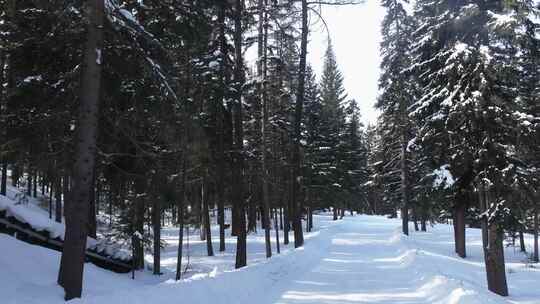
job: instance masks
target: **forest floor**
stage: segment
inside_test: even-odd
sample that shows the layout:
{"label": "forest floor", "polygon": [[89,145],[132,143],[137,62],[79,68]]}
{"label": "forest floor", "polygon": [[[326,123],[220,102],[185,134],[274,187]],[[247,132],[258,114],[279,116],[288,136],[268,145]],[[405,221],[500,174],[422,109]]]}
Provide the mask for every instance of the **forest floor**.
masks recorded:
{"label": "forest floor", "polygon": [[[190,246],[183,249],[191,258],[183,280],[176,283],[173,279],[176,266],[177,227],[164,228],[163,236],[167,243],[162,255],[162,276],[152,276],[149,270],[137,272],[135,280],[131,280],[131,274],[115,274],[86,263],[83,298],[69,303],[116,304],[160,303],[266,304],[409,303],[540,303],[540,265],[527,264],[525,255],[513,247],[506,247],[507,273],[511,297],[503,298],[487,292],[479,229],[467,229],[468,258],[462,259],[453,254],[453,233],[450,225],[438,225],[428,228],[428,232],[412,232],[410,237],[400,236],[400,220],[382,217],[357,215],[333,222],[330,215],[316,215],[315,219],[316,231],[306,235],[306,246],[295,250],[289,245],[276,255],[273,241],[274,256],[268,260],[264,257],[264,239],[262,230],[248,238],[248,267],[234,271],[235,238],[227,237],[227,252],[218,253],[218,240],[214,234],[215,257],[206,257],[206,246],[194,232],[190,239]],[[1,303],[14,304],[39,304],[62,303],[63,290],[55,284],[60,253],[24,243],[0,233],[0,287]]]}

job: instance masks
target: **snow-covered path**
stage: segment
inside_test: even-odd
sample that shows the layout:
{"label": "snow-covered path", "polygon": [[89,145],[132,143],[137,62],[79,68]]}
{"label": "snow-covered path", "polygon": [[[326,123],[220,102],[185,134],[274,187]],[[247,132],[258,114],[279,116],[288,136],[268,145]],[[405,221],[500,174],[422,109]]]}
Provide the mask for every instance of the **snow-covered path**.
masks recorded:
{"label": "snow-covered path", "polygon": [[[72,303],[106,304],[181,303],[198,304],[328,304],[377,303],[507,303],[540,304],[540,270],[523,264],[524,255],[509,247],[506,251],[508,280],[511,296],[507,298],[499,297],[486,291],[485,274],[482,260],[480,232],[475,229],[467,229],[468,259],[461,259],[453,253],[452,230],[448,225],[429,226],[429,232],[412,232],[411,238],[400,236],[400,220],[371,216],[347,217],[340,221],[332,221],[330,216],[316,216],[317,231],[306,235],[306,246],[299,249],[285,248],[284,252],[268,260],[264,259],[264,242],[258,234],[249,237],[249,266],[240,270],[232,269],[234,239],[228,239],[229,252],[212,257],[197,256],[198,252],[204,252],[203,242],[193,243],[192,252],[193,271],[189,277],[179,282],[172,281],[167,271],[175,265],[167,262],[170,248],[166,248],[164,274],[161,278],[140,272],[136,281],[129,280],[129,275],[114,274],[87,263],[85,271],[85,289],[83,298]],[[3,296],[1,303],[16,304],[39,304],[62,303],[62,291],[55,283],[59,253],[22,243],[9,237],[0,235],[0,247],[11,248],[11,253],[0,257],[0,292]]]}

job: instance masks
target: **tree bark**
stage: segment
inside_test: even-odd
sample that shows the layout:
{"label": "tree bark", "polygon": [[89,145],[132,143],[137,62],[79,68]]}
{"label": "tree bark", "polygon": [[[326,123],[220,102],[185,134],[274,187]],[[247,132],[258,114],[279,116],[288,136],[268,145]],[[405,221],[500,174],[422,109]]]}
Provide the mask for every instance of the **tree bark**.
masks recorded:
{"label": "tree bark", "polygon": [[308,5],[307,0],[301,0],[301,22],[302,22],[298,77],[298,86],[296,94],[296,98],[294,118],[293,150],[292,157],[292,189],[291,210],[294,234],[295,238],[295,248],[301,247],[304,243],[303,230],[301,222],[302,213],[300,197],[301,187],[301,178],[300,174],[301,169],[300,148],[302,114],[305,95],[305,84],[306,66],[308,39]]}
{"label": "tree bark", "polygon": [[508,296],[508,290],[505,270],[504,251],[502,233],[496,224],[490,223],[488,226],[488,246],[484,248],[484,252],[488,289],[497,294],[503,296]]}
{"label": "tree bark", "polygon": [[466,234],[465,217],[466,205],[462,202],[458,202],[454,210],[454,220],[453,225],[454,229],[455,251],[460,257],[465,258],[466,256]]}
{"label": "tree bark", "polygon": [[86,1],[85,13],[87,17],[87,40],[85,46],[79,100],[80,98],[77,138],[75,142],[75,163],[72,170],[73,178],[73,186],[69,196],[69,200],[65,207],[65,216],[66,228],[64,245],[61,259],[58,283],[65,289],[65,300],[81,297],[83,277],[85,253],[88,230],[87,223],[88,219],[89,199],[90,194],[88,190],[90,186],[95,163],[99,102],[101,82],[101,49],[103,42],[104,0]]}
{"label": "tree bark", "polygon": [[[0,195],[6,196],[7,188],[7,169],[8,165],[7,156],[4,154],[0,155],[0,159],[2,167],[1,169],[0,190]],[[9,65],[9,57],[2,53],[0,55],[0,77],[1,83],[5,83],[5,75],[9,72],[9,68],[6,72],[5,67]],[[7,97],[8,95],[6,91],[8,89],[0,89],[0,117],[7,114]],[[4,119],[1,120],[2,128],[0,135],[2,138],[2,142],[5,143],[8,141],[7,132],[7,121]],[[7,78],[10,79],[9,75]],[[8,86],[9,89],[9,83]]]}
{"label": "tree bark", "polygon": [[147,196],[146,191],[146,182],[144,177],[138,177],[135,181],[135,192],[136,196],[134,209],[133,228],[133,233],[138,236],[134,239],[135,241],[133,245],[134,249],[134,256],[135,262],[134,264],[136,269],[144,269],[144,247],[143,243],[144,229],[144,224],[145,202]]}
{"label": "tree bark", "polygon": [[0,195],[6,196],[7,184],[7,169],[8,165],[6,156],[1,158],[2,162],[2,171],[1,173],[2,175],[0,183]]}
{"label": "tree bark", "polygon": [[404,235],[409,235],[409,226],[408,228],[409,219],[409,170],[407,162],[408,161],[407,154],[407,144],[408,146],[407,136],[406,132],[408,132],[405,127],[401,136],[401,159],[400,163],[401,167],[401,182],[402,204],[402,209],[401,213],[402,219],[402,231]]}
{"label": "tree bark", "polygon": [[536,205],[533,211],[534,212],[533,217],[533,234],[534,240],[533,247],[533,261],[537,263],[538,261],[539,263],[539,244],[538,240],[539,226],[538,212],[538,208]]}
{"label": "tree bark", "polygon": [[160,256],[161,226],[161,221],[160,217],[161,213],[161,203],[159,197],[153,197],[152,215],[153,233],[154,237],[153,238],[153,275],[161,275],[160,266]]}
{"label": "tree bark", "polygon": [[259,73],[262,83],[261,88],[262,110],[262,121],[261,125],[262,145],[261,151],[262,165],[262,195],[263,205],[262,220],[264,224],[266,257],[270,258],[272,254],[270,232],[271,226],[270,222],[269,191],[268,187],[269,177],[267,155],[267,136],[268,114],[268,108],[266,80],[267,72],[267,39],[268,35],[267,22],[267,15],[266,11],[267,1],[259,0]]}
{"label": "tree bark", "polygon": [[426,232],[427,230],[426,223],[427,219],[426,212],[424,208],[422,208],[421,217],[421,230],[422,232]]}
{"label": "tree bark", "polygon": [[89,204],[88,220],[89,232],[89,236],[95,238],[97,237],[97,226],[96,209],[95,198],[96,200],[95,193],[95,168],[94,171],[92,175],[92,181],[89,188],[90,197]]}
{"label": "tree bark", "polygon": [[182,115],[183,129],[181,141],[183,148],[180,155],[181,163],[181,173],[180,190],[178,196],[178,204],[177,208],[178,212],[177,219],[178,217],[179,231],[179,239],[177,255],[176,281],[180,280],[182,273],[181,269],[182,265],[183,251],[184,217],[184,213],[186,193],[186,185],[187,175],[186,171],[187,163],[187,154],[185,148],[187,145],[188,130],[187,128],[188,120],[188,116],[187,109],[184,108]]}
{"label": "tree bark", "polygon": [[203,175],[202,186],[202,190],[201,192],[203,204],[203,214],[204,222],[205,234],[207,249],[207,256],[214,256],[213,248],[212,243],[211,228],[211,224],[209,214],[209,195],[210,191],[208,183],[208,171]]}
{"label": "tree bark", "polygon": [[224,134],[223,130],[224,126],[223,103],[226,77],[225,73],[225,64],[228,57],[228,51],[226,35],[225,10],[226,12],[225,1],[219,1],[219,13],[218,15],[219,31],[221,63],[220,70],[219,103],[216,108],[216,114],[217,144],[217,153],[216,157],[217,167],[217,182],[216,180],[217,194],[218,220],[219,230],[219,236],[220,242],[219,251],[223,253],[226,249],[225,240],[225,225],[224,196],[225,167],[224,156]]}
{"label": "tree bark", "polygon": [[419,231],[418,219],[417,208],[413,203],[412,211],[413,215],[413,219],[414,227],[415,231]]}
{"label": "tree bark", "polygon": [[62,221],[62,197],[61,176],[59,171],[55,175],[55,204],[55,221],[59,223],[63,222]]}
{"label": "tree bark", "polygon": [[246,223],[245,222],[245,206],[243,189],[244,185],[244,153],[243,142],[244,138],[243,125],[242,102],[244,78],[243,53],[242,51],[243,37],[242,21],[244,6],[244,0],[235,0],[234,17],[234,36],[235,58],[234,76],[236,93],[234,103],[234,115],[233,119],[234,131],[234,143],[233,178],[233,200],[236,212],[237,232],[237,237],[236,260],[235,267],[240,268],[247,265]]}

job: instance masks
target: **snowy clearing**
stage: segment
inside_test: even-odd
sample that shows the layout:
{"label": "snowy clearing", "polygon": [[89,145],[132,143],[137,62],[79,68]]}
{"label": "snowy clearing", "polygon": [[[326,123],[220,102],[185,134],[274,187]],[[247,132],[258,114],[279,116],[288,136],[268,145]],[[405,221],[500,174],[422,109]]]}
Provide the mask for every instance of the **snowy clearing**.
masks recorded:
{"label": "snowy clearing", "polygon": [[[249,267],[234,271],[234,240],[228,237],[227,252],[213,257],[204,257],[205,247],[195,234],[190,237],[190,268],[184,280],[175,283],[172,278],[175,267],[176,229],[170,227],[164,235],[169,245],[163,250],[163,276],[152,276],[147,272],[139,272],[134,282],[128,274],[115,274],[86,263],[83,298],[72,302],[97,304],[118,303],[224,303],[271,303],[290,304],[315,303],[540,303],[540,290],[536,287],[540,279],[540,269],[524,263],[526,257],[510,246],[506,249],[507,271],[511,297],[503,298],[487,292],[479,229],[468,229],[468,259],[460,259],[453,252],[453,233],[450,225],[437,225],[426,233],[416,232],[410,238],[400,236],[400,221],[377,216],[356,216],[333,222],[330,216],[315,216],[317,231],[307,235],[306,246],[297,250],[285,247],[284,252],[266,261],[264,257],[264,240],[261,234],[248,237]],[[5,235],[0,235],[0,246],[11,249],[0,257],[0,292],[3,296],[3,304],[63,303],[63,290],[55,284],[60,254],[54,251],[26,244]]]}

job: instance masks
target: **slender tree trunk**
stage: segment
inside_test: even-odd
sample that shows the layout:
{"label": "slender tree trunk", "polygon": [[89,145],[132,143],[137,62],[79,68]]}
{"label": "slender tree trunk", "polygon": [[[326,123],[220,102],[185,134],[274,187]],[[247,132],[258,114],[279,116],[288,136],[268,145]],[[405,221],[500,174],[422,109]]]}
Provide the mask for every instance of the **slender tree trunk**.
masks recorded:
{"label": "slender tree trunk", "polygon": [[306,232],[310,232],[310,218],[309,213],[310,215],[310,209],[311,209],[310,207],[306,207],[307,211],[306,224]]}
{"label": "slender tree trunk", "polygon": [[33,173],[33,179],[32,177],[33,182],[32,186],[33,186],[32,196],[35,198],[37,198],[37,190],[38,178],[38,174],[37,170],[34,170]]}
{"label": "slender tree trunk", "polygon": [[275,231],[276,249],[277,253],[280,254],[280,244],[279,235],[278,218],[278,212],[276,208],[274,208],[274,227]]}
{"label": "slender tree trunk", "polygon": [[242,98],[243,94],[244,75],[243,56],[242,50],[243,38],[242,20],[244,5],[244,0],[235,0],[234,17],[234,36],[235,58],[234,78],[236,85],[236,93],[234,103],[234,147],[233,180],[233,200],[235,205],[238,227],[236,258],[235,268],[240,268],[247,265],[246,223],[245,222],[245,206],[243,189],[244,179],[244,154],[243,141],[244,137],[243,130]]}
{"label": "slender tree trunk", "polygon": [[88,190],[90,186],[95,163],[96,143],[98,124],[98,115],[101,79],[101,49],[103,41],[104,0],[86,1],[85,11],[88,22],[88,28],[82,70],[77,138],[75,142],[75,163],[72,171],[73,175],[73,187],[70,193],[69,201],[65,207],[65,215],[66,228],[64,245],[61,259],[58,283],[65,289],[65,300],[81,297],[86,244],[88,229],[87,225],[90,194]]}
{"label": "slender tree trunk", "polygon": [[422,232],[426,232],[427,231],[426,222],[427,221],[426,217],[426,213],[425,208],[422,208],[421,217],[421,230]]}
{"label": "slender tree trunk", "polygon": [[53,213],[53,192],[57,190],[55,190],[53,191],[53,183],[51,180],[50,186],[50,190],[48,204],[49,219],[52,219]]}
{"label": "slender tree trunk", "polygon": [[[224,200],[225,193],[224,189],[225,175],[224,146],[224,131],[223,133],[224,124],[223,105],[221,103],[217,105],[216,117],[217,121],[216,125],[217,133],[217,182],[216,180],[217,194],[218,220],[219,230],[219,236],[220,242],[219,251],[223,253],[226,249],[225,240],[225,221]],[[218,18],[219,28],[220,50],[221,59],[220,72],[219,100],[223,102],[224,95],[226,74],[225,69],[226,69],[225,64],[228,57],[228,49],[226,35],[226,29],[225,16],[226,12],[225,1],[219,1],[219,8]]]}
{"label": "slender tree trunk", "polygon": [[463,201],[458,201],[454,209],[454,218],[453,225],[454,229],[455,251],[460,257],[465,258],[466,256],[466,233],[465,218],[466,206]]}
{"label": "slender tree trunk", "polygon": [[292,189],[291,210],[295,240],[295,248],[301,247],[304,243],[303,230],[301,222],[302,213],[300,197],[301,197],[301,160],[300,150],[301,128],[302,116],[305,93],[305,84],[306,66],[308,39],[308,5],[307,0],[301,0],[301,9],[302,13],[301,18],[302,22],[301,35],[299,68],[298,73],[298,86],[296,94],[296,98],[294,118],[293,150],[292,157]]}
{"label": "slender tree trunk", "polygon": [[55,175],[55,221],[59,223],[63,222],[62,221],[62,199],[61,176],[59,171]]}
{"label": "slender tree trunk", "polygon": [[412,208],[413,215],[413,219],[414,227],[415,231],[419,231],[418,219],[417,208],[414,204]]}
{"label": "slender tree trunk", "polygon": [[283,208],[281,207],[279,207],[279,224],[280,230],[283,230]]}
{"label": "slender tree trunk", "polygon": [[137,270],[144,269],[144,247],[143,243],[144,229],[144,220],[146,193],[146,182],[144,177],[140,177],[135,180],[135,189],[136,197],[134,209],[133,229],[133,233],[136,234],[135,243],[133,244],[135,257],[133,257],[135,261],[134,265]]}
{"label": "slender tree trunk", "polygon": [[267,158],[267,136],[268,112],[266,79],[267,73],[267,39],[268,35],[266,5],[267,7],[267,1],[259,0],[259,76],[261,77],[262,85],[261,84],[262,114],[261,132],[262,138],[262,149],[261,153],[262,161],[262,192],[263,208],[262,212],[265,234],[265,241],[266,257],[270,258],[272,254],[270,232],[271,226],[270,222],[269,191],[268,181],[269,177]]}
{"label": "slender tree trunk", "polygon": [[289,243],[289,233],[290,229],[289,210],[287,202],[284,207],[283,217],[284,225],[283,229],[284,239],[284,245],[288,245]]}
{"label": "slender tree trunk", "polygon": [[201,196],[202,194],[203,208],[203,215],[204,221],[205,235],[207,247],[207,256],[214,256],[213,248],[212,243],[211,228],[211,224],[209,214],[209,195],[210,191],[208,183],[208,171],[203,175],[202,187]]}
{"label": "slender tree trunk", "polygon": [[312,231],[314,226],[313,223],[313,212],[312,208],[309,208],[309,212],[308,216],[309,220],[309,229],[310,233]]}
{"label": "slender tree trunk", "polygon": [[[182,114],[183,130],[181,140],[182,146],[184,147],[181,151],[180,160],[181,158],[181,174],[180,189],[178,197],[178,217],[177,215],[179,226],[179,240],[178,245],[177,256],[176,281],[180,280],[182,273],[183,244],[184,228],[184,216],[186,193],[186,186],[187,174],[186,170],[187,164],[187,155],[185,147],[187,146],[188,140],[188,115],[187,110],[188,109],[184,108]],[[189,93],[186,88],[186,96]],[[189,61],[189,57],[187,57],[187,61]],[[189,237],[189,230],[188,232],[188,239]]]}
{"label": "slender tree trunk", "polygon": [[0,195],[6,196],[7,188],[7,169],[8,165],[6,156],[1,158],[2,162],[2,171],[1,173],[2,175],[0,183]]}
{"label": "slender tree trunk", "polygon": [[534,239],[533,250],[533,261],[536,263],[540,262],[539,261],[539,244],[538,240],[539,226],[538,212],[538,208],[536,205],[534,209],[533,220],[533,235]]}
{"label": "slender tree trunk", "polygon": [[160,266],[160,262],[161,258],[160,256],[161,226],[161,222],[160,218],[161,212],[161,202],[159,197],[154,197],[152,201],[153,201],[152,216],[153,232],[154,236],[153,241],[153,275],[161,275]]}
{"label": "slender tree trunk", "polygon": [[19,166],[16,164],[15,163],[12,167],[12,185],[13,187],[17,187],[19,186],[20,172]]}
{"label": "slender tree trunk", "polygon": [[333,207],[333,219],[334,221],[338,220],[338,209],[335,207]]}
{"label": "slender tree trunk", "polygon": [[526,248],[524,239],[524,235],[523,230],[520,230],[519,233],[520,249],[520,251],[525,253],[526,252]]}
{"label": "slender tree trunk", "polygon": [[32,171],[29,167],[27,174],[27,195],[30,196],[32,195]]}
{"label": "slender tree trunk", "polygon": [[409,235],[409,229],[408,225],[409,221],[409,170],[407,162],[408,161],[407,154],[407,146],[408,144],[406,132],[409,132],[404,128],[401,138],[401,182],[402,204],[402,209],[401,213],[402,219],[402,231],[404,235]]}
{"label": "slender tree trunk", "polygon": [[[0,191],[0,195],[6,196],[7,190],[7,170],[8,165],[7,156],[3,153],[0,158],[2,168],[1,168]],[[5,69],[9,64],[9,57],[2,52],[0,55],[0,79],[1,83],[5,83],[5,75],[9,73],[9,66],[7,72]],[[6,90],[10,87],[8,83],[8,88],[0,88],[0,118],[7,114],[7,94]],[[2,124],[0,134],[4,143],[8,142],[7,131],[7,122],[4,117],[1,122]],[[7,78],[10,79],[9,75]]]}

